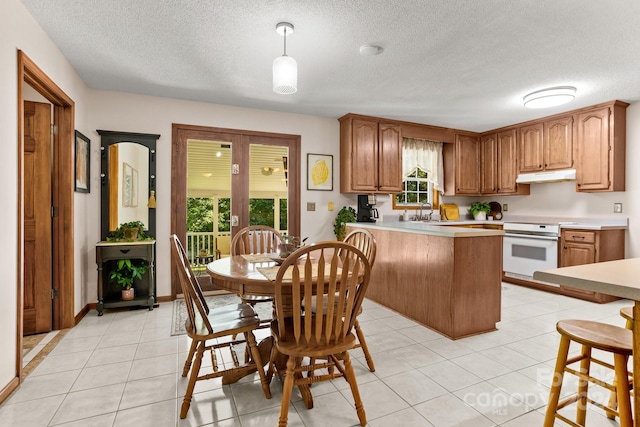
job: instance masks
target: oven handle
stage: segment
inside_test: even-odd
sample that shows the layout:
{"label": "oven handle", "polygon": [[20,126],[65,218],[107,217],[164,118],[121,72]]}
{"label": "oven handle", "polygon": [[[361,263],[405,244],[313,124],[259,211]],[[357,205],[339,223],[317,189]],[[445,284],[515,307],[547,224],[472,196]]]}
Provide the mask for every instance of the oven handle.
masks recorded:
{"label": "oven handle", "polygon": [[558,241],[560,237],[554,236],[532,235],[527,234],[523,234],[505,233],[504,236],[507,237],[521,238],[528,239],[539,240],[543,240]]}

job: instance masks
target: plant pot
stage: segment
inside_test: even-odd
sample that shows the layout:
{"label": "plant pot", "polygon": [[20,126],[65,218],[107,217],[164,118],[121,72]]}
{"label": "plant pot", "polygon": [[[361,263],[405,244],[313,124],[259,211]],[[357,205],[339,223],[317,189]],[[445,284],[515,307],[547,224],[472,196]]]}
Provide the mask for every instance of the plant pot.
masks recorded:
{"label": "plant pot", "polygon": [[486,220],[486,212],[482,211],[479,211],[474,215],[474,219],[477,220],[481,221]]}
{"label": "plant pot", "polygon": [[137,227],[132,227],[130,228],[124,228],[123,232],[126,239],[133,240],[137,240],[138,234],[140,229]]}
{"label": "plant pot", "polygon": [[126,301],[130,301],[134,299],[134,288],[131,288],[127,289],[123,289],[121,292],[121,300]]}

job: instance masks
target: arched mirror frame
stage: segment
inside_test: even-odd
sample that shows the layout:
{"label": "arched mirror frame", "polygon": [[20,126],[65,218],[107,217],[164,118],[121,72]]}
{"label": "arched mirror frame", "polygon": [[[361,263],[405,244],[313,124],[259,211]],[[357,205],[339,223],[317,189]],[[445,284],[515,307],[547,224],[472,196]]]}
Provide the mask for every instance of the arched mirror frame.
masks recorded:
{"label": "arched mirror frame", "polygon": [[[148,173],[149,192],[156,190],[156,144],[160,134],[148,134],[102,130],[96,130],[101,137],[101,215],[101,240],[105,241],[109,233],[110,215],[110,204],[109,190],[110,186],[109,161],[109,150],[112,145],[123,142],[140,144],[148,148],[149,156],[148,160],[149,164]],[[156,235],[156,215],[155,208],[149,208],[148,217],[148,234],[154,238]]]}

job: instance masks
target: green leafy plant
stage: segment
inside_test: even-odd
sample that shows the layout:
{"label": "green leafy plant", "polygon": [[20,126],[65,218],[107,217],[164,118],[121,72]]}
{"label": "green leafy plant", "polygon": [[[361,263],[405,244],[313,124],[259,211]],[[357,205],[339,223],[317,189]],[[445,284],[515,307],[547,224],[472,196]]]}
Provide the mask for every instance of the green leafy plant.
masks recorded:
{"label": "green leafy plant", "polygon": [[131,222],[121,223],[118,228],[110,232],[109,236],[107,237],[107,241],[125,241],[144,240],[148,240],[152,237],[147,236],[145,232],[145,226],[143,222],[139,221],[129,221]]}
{"label": "green leafy plant", "polygon": [[491,211],[491,208],[489,204],[490,203],[482,202],[475,202],[470,205],[469,211],[474,218],[475,216],[478,212],[484,212],[488,215]]}
{"label": "green leafy plant", "polygon": [[141,259],[118,259],[110,273],[110,281],[119,285],[124,289],[130,289],[133,285],[135,279],[141,279],[143,275],[147,272],[149,266],[147,262]]}
{"label": "green leafy plant", "polygon": [[339,210],[334,222],[334,233],[338,240],[343,240],[346,235],[346,224],[349,223],[356,222],[356,212],[354,208],[345,206]]}

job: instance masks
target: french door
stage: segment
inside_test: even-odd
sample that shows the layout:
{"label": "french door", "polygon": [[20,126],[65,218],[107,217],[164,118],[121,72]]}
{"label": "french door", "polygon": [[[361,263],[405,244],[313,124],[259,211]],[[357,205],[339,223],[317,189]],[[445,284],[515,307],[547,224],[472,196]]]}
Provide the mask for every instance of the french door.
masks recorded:
{"label": "french door", "polygon": [[[229,243],[235,233],[246,226],[259,224],[271,226],[289,234],[300,235],[300,210],[299,206],[300,188],[300,136],[174,124],[172,143],[172,233],[176,233],[185,246],[204,290],[214,290],[201,262],[210,260],[212,256],[224,256],[228,254]],[[176,274],[172,264],[172,296],[181,293]],[[191,231],[199,220],[207,222],[202,232],[194,233],[187,229],[188,220]]]}

